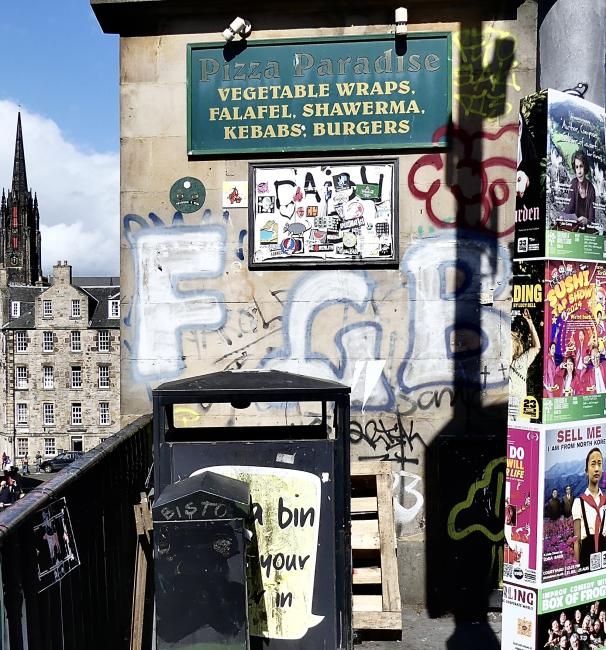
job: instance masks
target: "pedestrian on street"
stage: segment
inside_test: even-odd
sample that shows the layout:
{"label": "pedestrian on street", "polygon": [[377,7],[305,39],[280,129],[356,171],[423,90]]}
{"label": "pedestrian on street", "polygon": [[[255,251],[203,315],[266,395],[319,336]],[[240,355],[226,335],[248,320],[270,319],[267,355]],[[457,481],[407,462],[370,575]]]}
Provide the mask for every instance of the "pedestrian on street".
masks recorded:
{"label": "pedestrian on street", "polygon": [[27,452],[22,459],[22,474],[24,475],[28,475],[30,474],[29,467],[29,458]]}
{"label": "pedestrian on street", "polygon": [[36,468],[36,472],[39,473],[41,472],[42,456],[40,451],[38,450],[36,453],[35,458]]}

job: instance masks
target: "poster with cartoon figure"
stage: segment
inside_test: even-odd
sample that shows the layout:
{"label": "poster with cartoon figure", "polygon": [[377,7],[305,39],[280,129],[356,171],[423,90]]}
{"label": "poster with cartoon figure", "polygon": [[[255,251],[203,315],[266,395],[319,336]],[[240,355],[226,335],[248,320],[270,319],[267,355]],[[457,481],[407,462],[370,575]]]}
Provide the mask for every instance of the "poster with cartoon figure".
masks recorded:
{"label": "poster with cartoon figure", "polygon": [[250,235],[249,268],[289,268],[293,266],[319,265],[365,265],[398,266],[397,159],[382,159],[359,162],[338,161],[292,165],[276,164],[254,164],[250,166],[249,183],[251,198],[249,205],[249,231]]}
{"label": "poster with cartoon figure", "polygon": [[583,420],[594,417],[603,417],[606,405],[606,325],[604,321],[606,305],[606,266],[602,264],[556,260],[545,262],[545,319],[543,352],[544,358],[543,383],[544,419],[546,423]]}

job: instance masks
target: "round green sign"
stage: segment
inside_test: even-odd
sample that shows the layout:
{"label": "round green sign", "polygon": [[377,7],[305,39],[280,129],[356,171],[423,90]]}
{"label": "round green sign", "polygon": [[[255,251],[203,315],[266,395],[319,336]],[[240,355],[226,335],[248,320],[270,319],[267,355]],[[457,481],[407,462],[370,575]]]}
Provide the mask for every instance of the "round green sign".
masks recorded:
{"label": "round green sign", "polygon": [[182,213],[192,213],[200,209],[204,203],[206,195],[206,191],[202,182],[198,179],[191,177],[184,177],[175,182],[170,190],[170,201],[174,208]]}

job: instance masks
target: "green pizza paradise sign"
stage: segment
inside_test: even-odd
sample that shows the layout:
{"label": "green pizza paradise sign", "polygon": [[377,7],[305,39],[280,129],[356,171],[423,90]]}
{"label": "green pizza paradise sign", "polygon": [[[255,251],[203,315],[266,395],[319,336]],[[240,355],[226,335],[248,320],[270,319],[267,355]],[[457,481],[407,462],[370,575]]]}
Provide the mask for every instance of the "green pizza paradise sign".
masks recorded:
{"label": "green pizza paradise sign", "polygon": [[409,34],[402,45],[392,36],[348,37],[287,41],[283,40],[233,43],[221,46],[214,44],[188,44],[188,151],[191,156],[227,153],[373,149],[445,146],[446,130],[434,139],[437,130],[449,123],[451,107],[451,42],[448,33]]}

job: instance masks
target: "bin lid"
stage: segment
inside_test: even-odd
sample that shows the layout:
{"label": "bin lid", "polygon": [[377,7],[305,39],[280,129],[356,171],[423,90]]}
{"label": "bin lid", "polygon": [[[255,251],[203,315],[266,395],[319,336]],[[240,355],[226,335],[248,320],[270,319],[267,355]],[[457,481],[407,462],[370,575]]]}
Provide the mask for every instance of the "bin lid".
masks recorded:
{"label": "bin lid", "polygon": [[247,483],[209,471],[205,471],[167,486],[155,501],[153,505],[153,518],[157,521],[206,520],[228,518],[246,518],[250,513],[250,491]]}
{"label": "bin lid", "polygon": [[230,401],[236,397],[248,401],[293,401],[330,400],[336,397],[349,394],[351,390],[349,386],[333,381],[275,370],[241,371],[223,371],[164,383],[153,390],[154,396],[184,397],[188,394],[200,398],[200,401]]}

